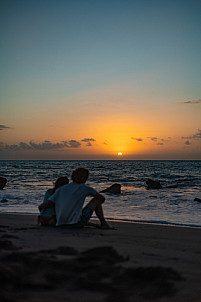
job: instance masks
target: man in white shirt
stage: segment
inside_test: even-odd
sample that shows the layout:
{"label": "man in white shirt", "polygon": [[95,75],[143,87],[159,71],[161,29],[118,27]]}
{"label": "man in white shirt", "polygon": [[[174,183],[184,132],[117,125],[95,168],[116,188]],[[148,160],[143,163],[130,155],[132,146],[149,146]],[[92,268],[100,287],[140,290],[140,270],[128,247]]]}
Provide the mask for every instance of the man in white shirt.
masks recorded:
{"label": "man in white shirt", "polygon": [[[102,204],[106,198],[100,194],[94,189],[90,187],[85,184],[89,176],[89,171],[84,168],[79,167],[73,171],[71,177],[73,182],[69,184],[63,186],[55,191],[55,193],[49,197],[49,199],[39,206],[39,210],[46,208],[54,204],[56,213],[57,222],[56,226],[63,226],[82,227],[87,224],[94,210],[101,223],[101,227],[106,229],[111,228],[109,224],[105,220],[102,207]],[[84,201],[87,196],[94,196],[89,203],[83,208]]]}

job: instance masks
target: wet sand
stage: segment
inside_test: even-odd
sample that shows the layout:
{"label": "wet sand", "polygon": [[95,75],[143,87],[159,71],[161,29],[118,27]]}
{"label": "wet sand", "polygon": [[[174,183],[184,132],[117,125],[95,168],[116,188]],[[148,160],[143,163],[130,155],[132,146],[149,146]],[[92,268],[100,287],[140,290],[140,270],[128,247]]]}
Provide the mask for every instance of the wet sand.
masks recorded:
{"label": "wet sand", "polygon": [[37,215],[4,214],[0,213],[0,234],[1,258],[0,267],[1,271],[0,278],[2,289],[0,293],[0,300],[6,302],[16,301],[43,302],[63,301],[74,302],[120,302],[150,301],[171,302],[201,302],[201,228],[178,227],[135,223],[117,222],[110,222],[117,230],[106,230],[90,227],[82,229],[65,229],[54,227],[43,227],[37,225]]}

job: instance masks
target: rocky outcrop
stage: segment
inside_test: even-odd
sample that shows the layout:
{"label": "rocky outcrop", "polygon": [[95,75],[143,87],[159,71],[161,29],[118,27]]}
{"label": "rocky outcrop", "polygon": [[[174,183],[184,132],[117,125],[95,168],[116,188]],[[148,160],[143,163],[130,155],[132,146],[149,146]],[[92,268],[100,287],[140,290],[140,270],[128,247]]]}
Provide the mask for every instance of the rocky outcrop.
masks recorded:
{"label": "rocky outcrop", "polygon": [[2,203],[4,203],[8,202],[8,200],[4,198],[4,200],[3,198],[0,202]]}
{"label": "rocky outcrop", "polygon": [[107,193],[116,194],[120,194],[121,192],[121,185],[117,183],[113,184],[113,185],[109,187],[104,190],[101,191],[101,193]]}
{"label": "rocky outcrop", "polygon": [[199,198],[195,198],[194,201],[201,202],[201,199]]}
{"label": "rocky outcrop", "polygon": [[3,177],[0,177],[0,189],[3,189],[5,186],[7,182],[7,179]]}
{"label": "rocky outcrop", "polygon": [[162,187],[160,183],[160,182],[152,180],[153,179],[148,179],[146,182],[148,190],[149,189],[162,189]]}

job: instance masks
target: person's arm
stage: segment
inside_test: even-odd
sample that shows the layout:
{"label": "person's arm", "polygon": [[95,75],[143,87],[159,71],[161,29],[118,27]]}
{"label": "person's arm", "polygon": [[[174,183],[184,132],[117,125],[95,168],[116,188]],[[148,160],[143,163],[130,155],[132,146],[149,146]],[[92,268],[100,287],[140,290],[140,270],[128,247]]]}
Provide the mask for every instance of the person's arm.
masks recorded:
{"label": "person's arm", "polygon": [[45,201],[40,205],[38,206],[40,207],[38,207],[40,211],[43,209],[49,208],[54,206],[54,204],[51,200],[47,200]]}
{"label": "person's arm", "polygon": [[103,203],[105,201],[105,197],[94,189],[93,188],[88,186],[88,195],[92,196],[97,199],[100,203]]}
{"label": "person's arm", "polygon": [[98,199],[100,203],[103,203],[105,200],[105,198],[102,194],[98,193],[93,197]]}

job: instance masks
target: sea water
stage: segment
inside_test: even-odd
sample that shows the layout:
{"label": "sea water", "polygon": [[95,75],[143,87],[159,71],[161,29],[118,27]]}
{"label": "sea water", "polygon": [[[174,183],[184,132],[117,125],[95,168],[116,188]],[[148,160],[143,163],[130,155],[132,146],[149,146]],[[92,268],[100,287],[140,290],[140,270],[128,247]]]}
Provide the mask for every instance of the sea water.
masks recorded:
{"label": "sea water", "polygon": [[[103,160],[87,161],[77,160],[46,161],[28,160],[24,161],[16,160],[0,161],[0,176],[6,177],[8,182],[3,190],[0,190],[0,212],[19,213],[38,213],[38,206],[43,200],[46,190],[53,187],[53,183],[59,176],[68,176],[70,180],[72,170],[79,166],[88,168],[90,172],[90,176],[87,184],[93,187],[99,192],[115,183],[121,184],[121,194],[114,195],[110,194],[105,194],[106,200],[103,206],[106,218],[121,220],[126,221],[167,224],[190,226],[201,226],[201,202],[194,201],[195,198],[201,198],[201,161],[179,161],[129,160]],[[161,189],[147,189],[145,181],[149,178],[159,181],[163,188]]]}

